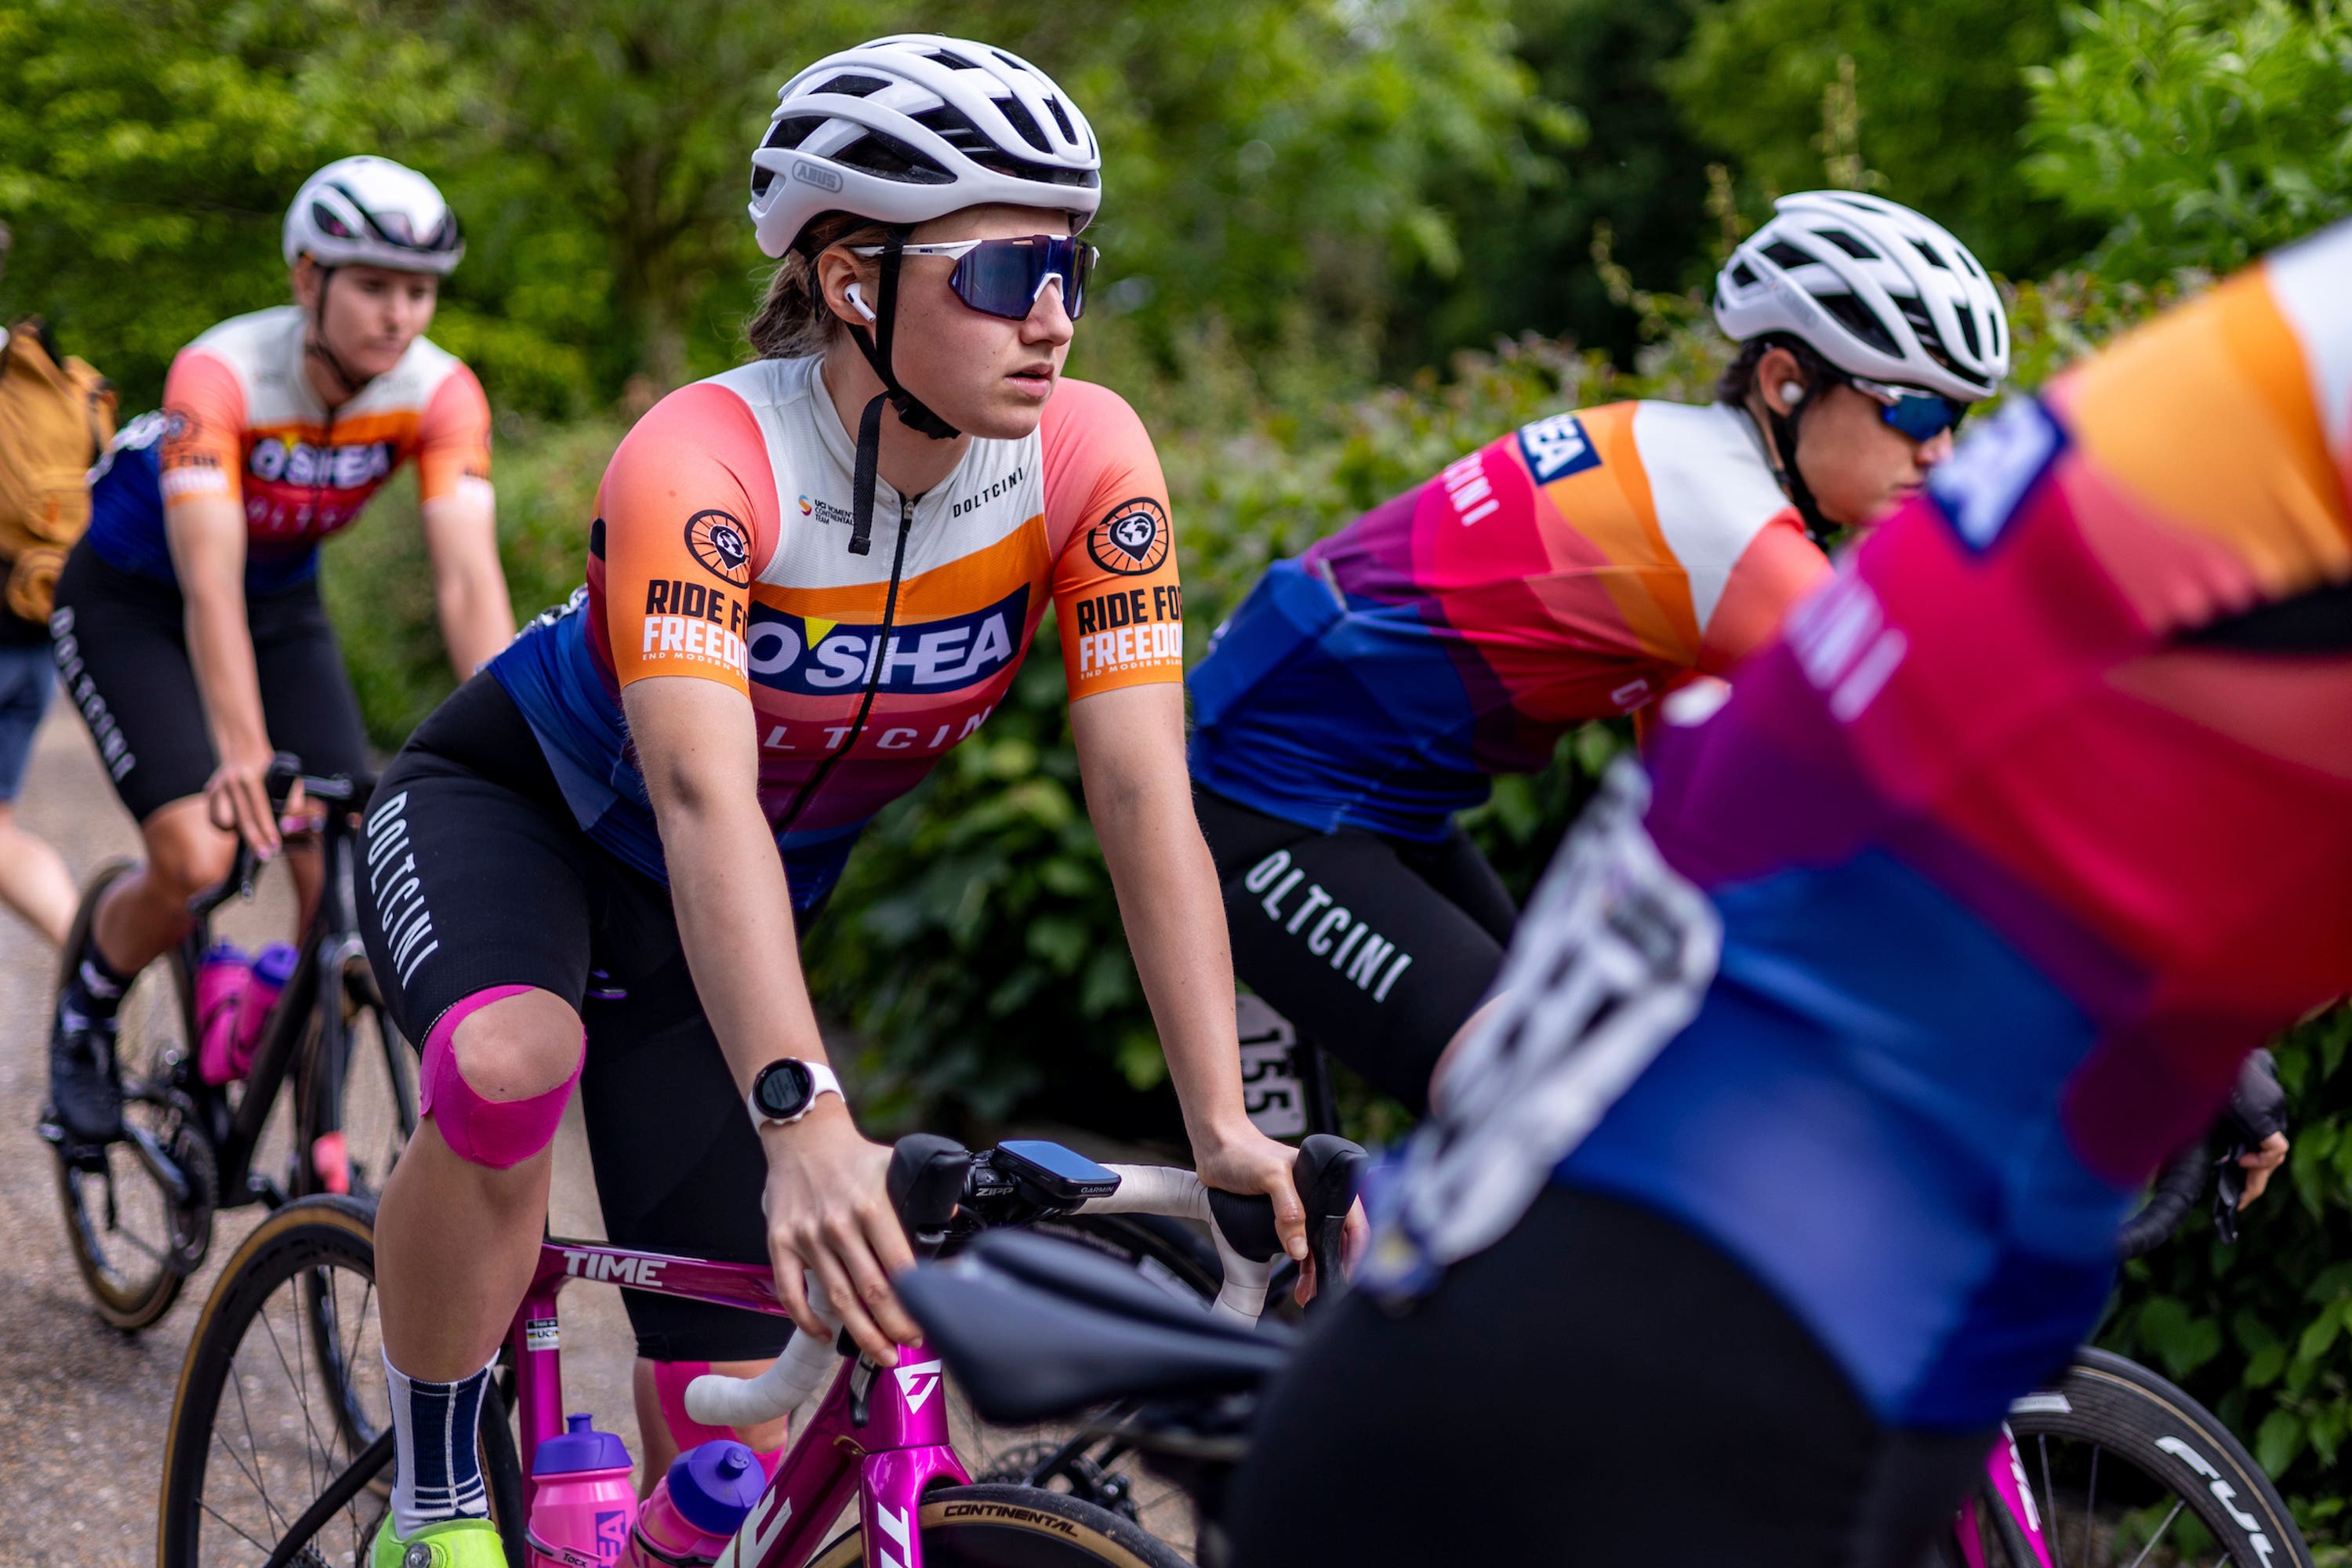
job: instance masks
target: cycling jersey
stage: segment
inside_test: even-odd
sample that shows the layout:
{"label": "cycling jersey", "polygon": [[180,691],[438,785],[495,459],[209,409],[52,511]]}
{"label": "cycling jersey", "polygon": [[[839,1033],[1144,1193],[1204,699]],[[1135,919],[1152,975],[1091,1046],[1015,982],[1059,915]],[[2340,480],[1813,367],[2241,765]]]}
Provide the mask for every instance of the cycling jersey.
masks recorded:
{"label": "cycling jersey", "polygon": [[489,410],[478,382],[460,361],[420,336],[396,364],[337,409],[327,410],[305,375],[306,312],[290,305],[230,319],[206,331],[176,355],[166,381],[163,409],[127,425],[92,474],[90,542],[101,558],[116,569],[175,583],[164,524],[165,500],[215,494],[242,503],[247,521],[247,590],[250,593],[278,593],[315,575],[318,542],[348,526],[402,462],[416,460],[422,500],[427,502],[489,483]]}
{"label": "cycling jersey", "polygon": [[[1116,393],[1077,381],[1058,384],[1036,432],[1020,440],[973,439],[951,475],[918,497],[877,481],[870,553],[851,552],[854,446],[811,359],[760,361],[673,393],[634,428],[615,455],[600,489],[583,590],[530,627],[489,667],[534,729],[580,825],[627,865],[666,878],[657,829],[628,738],[620,693],[631,682],[661,675],[710,680],[747,694],[760,747],[760,794],[802,909],[824,897],[860,826],[885,804],[914,787],[946,752],[976,731],[1005,691],[1053,598],[1072,700],[1133,685],[1181,679],[1181,605],[1163,476],[1143,426]],[[872,709],[857,722],[870,679]]]}
{"label": "cycling jersey", "polygon": [[1221,632],[1190,681],[1196,728],[1190,758],[1193,777],[1217,793],[1267,814],[1326,831],[1349,826],[1433,842],[1444,837],[1451,814],[1485,800],[1492,774],[1539,769],[1570,727],[1642,708],[1689,670],[1719,675],[1770,634],[1785,606],[1829,570],[1777,484],[1749,417],[1734,408],[1639,401],[1552,416],[1498,439],[1266,574]]}
{"label": "cycling jersey", "polygon": [[1559,1167],[1565,1181],[1663,1210],[1717,1243],[1769,1284],[1834,1353],[1881,1416],[1918,1426],[1984,1426],[2089,1329],[2110,1285],[2115,1231],[2139,1182],[2213,1119],[2247,1050],[2352,983],[2352,226],[2341,226],[2239,277],[2009,409],[1853,552],[1834,584],[1797,607],[1780,643],[1749,661],[1719,712],[1658,736],[1649,834],[1721,919],[1719,967],[1697,1013]]}

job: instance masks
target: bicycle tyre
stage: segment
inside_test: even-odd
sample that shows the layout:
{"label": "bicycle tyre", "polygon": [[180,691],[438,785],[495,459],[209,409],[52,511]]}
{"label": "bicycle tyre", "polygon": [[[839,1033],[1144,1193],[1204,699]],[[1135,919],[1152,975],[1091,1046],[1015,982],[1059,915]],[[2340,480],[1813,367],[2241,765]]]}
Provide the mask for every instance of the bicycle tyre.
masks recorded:
{"label": "bicycle tyre", "polygon": [[[371,980],[362,982],[345,969],[320,977],[318,1009],[299,1055],[294,1075],[295,1124],[294,1196],[337,1192],[315,1160],[324,1132],[349,1132],[352,1069],[362,1054],[381,1057],[383,1081],[393,1100],[394,1123],[378,1168],[346,1157],[347,1191],[341,1194],[372,1200],[419,1122],[409,1046],[388,1016]],[[346,963],[364,970],[364,956],[354,956]],[[363,1043],[372,1032],[373,1047]]]}
{"label": "bicycle tyre", "polygon": [[[341,1196],[318,1196],[290,1202],[257,1226],[227,1263],[204,1307],[183,1366],[167,1428],[157,1560],[161,1568],[198,1568],[204,1561],[205,1515],[236,1526],[205,1500],[214,1435],[222,1416],[240,1347],[274,1297],[289,1284],[304,1289],[320,1271],[347,1270],[373,1285],[373,1205]],[[479,1441],[492,1512],[509,1562],[523,1563],[524,1488],[520,1463],[503,1401],[486,1397]],[[328,1473],[333,1482],[351,1477],[362,1452],[345,1436],[343,1455],[328,1454],[305,1474]],[[263,1517],[280,1521],[296,1521],[325,1488],[278,1500],[265,1498]],[[389,1458],[376,1471],[358,1479],[363,1490],[379,1497],[389,1483]],[[251,1438],[251,1415],[240,1384],[235,1411]],[[250,1485],[259,1466],[236,1462]],[[326,1561],[311,1546],[297,1561]],[[358,1521],[354,1534],[373,1529],[371,1521]]]}
{"label": "bicycle tyre", "polygon": [[[1113,1568],[1192,1568],[1183,1556],[1129,1520],[1067,1495],[1010,1484],[936,1489],[922,1500],[918,1525],[926,1568],[1076,1568],[1084,1564],[1107,1564]],[[819,1550],[808,1568],[861,1568],[866,1560],[861,1525],[854,1525]]]}
{"label": "bicycle tyre", "polygon": [[2050,1440],[2092,1444],[2094,1456],[2113,1455],[2179,1500],[2171,1513],[2188,1512],[2233,1563],[2279,1568],[2311,1564],[2311,1554],[2284,1499],[2248,1451],[2215,1415],[2167,1379],[2118,1354],[2086,1347],[2053,1384],[2016,1402],[2009,1417],[2054,1556],[2058,1561],[2089,1563],[2096,1542],[2096,1470],[2080,1512],[2054,1481]]}
{"label": "bicycle tyre", "polygon": [[[122,1003],[126,1029],[137,1029],[150,1008],[162,1013],[160,1039],[118,1039],[118,1058],[131,1054],[142,1070],[135,1083],[126,1075],[125,1119],[138,1121],[179,1160],[195,1189],[188,1204],[174,1203],[122,1142],[107,1146],[103,1186],[112,1211],[111,1184],[119,1175],[152,1186],[161,1222],[155,1243],[132,1242],[129,1249],[148,1254],[153,1269],[125,1270],[118,1245],[111,1257],[100,1233],[117,1231],[113,1217],[95,1218],[89,1209],[101,1178],[59,1153],[55,1164],[58,1196],[73,1260],[100,1319],[124,1332],[137,1332],[167,1314],[208,1246],[215,1202],[211,1146],[169,1087],[167,1067],[175,1047],[184,1053],[194,1037],[193,988],[184,952],[175,947],[162,955],[163,996],[138,998],[136,990],[155,966],[135,978]],[[86,886],[59,959],[50,1017],[72,977],[72,966],[88,941],[99,902],[109,888],[136,867],[127,859],[102,865]]]}

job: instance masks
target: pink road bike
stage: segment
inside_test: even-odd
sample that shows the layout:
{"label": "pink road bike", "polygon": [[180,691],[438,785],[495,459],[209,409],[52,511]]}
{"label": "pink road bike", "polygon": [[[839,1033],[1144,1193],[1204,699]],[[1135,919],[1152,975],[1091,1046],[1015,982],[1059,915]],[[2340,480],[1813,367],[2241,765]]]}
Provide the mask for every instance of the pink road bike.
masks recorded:
{"label": "pink road bike", "polygon": [[[334,1568],[361,1564],[387,1503],[393,1451],[374,1333],[372,1208],[353,1199],[318,1198],[287,1205],[240,1246],[208,1300],[182,1373],[167,1447],[157,1562],[168,1568],[235,1563],[248,1568]],[[883,1370],[847,1344],[796,1333],[769,1373],[749,1380],[706,1376],[688,1390],[688,1413],[713,1425],[749,1425],[789,1414],[823,1394],[720,1563],[727,1568],[1182,1568],[1186,1559],[1127,1517],[1068,1493],[1017,1484],[974,1484],[951,1436],[941,1363],[923,1344],[903,1348],[897,1366]],[[1102,1166],[1054,1143],[1013,1142],[976,1155],[946,1140],[923,1135],[900,1142],[891,1164],[890,1193],[920,1253],[933,1253],[981,1229],[1084,1213],[1153,1214],[1209,1223],[1225,1274],[1213,1310],[1158,1290],[1172,1310],[1221,1325],[1222,1357],[1250,1342],[1278,1253],[1268,1202],[1207,1191],[1192,1172],[1153,1166]],[[526,1563],[531,1461],[539,1444],[564,1430],[558,1298],[583,1280],[782,1315],[770,1268],[551,1239],[509,1335],[503,1407],[484,1417],[480,1440],[494,1515],[515,1568]],[[1260,1343],[1252,1377],[1270,1372],[1284,1352],[1273,1339]],[[854,1504],[856,1522],[835,1534],[833,1526]]]}

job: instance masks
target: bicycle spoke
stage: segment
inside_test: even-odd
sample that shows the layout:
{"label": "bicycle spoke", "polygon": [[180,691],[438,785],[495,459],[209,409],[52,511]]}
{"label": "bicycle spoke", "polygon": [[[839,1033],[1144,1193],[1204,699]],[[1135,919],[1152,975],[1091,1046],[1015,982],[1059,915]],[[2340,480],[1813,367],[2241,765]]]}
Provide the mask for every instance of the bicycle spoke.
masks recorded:
{"label": "bicycle spoke", "polygon": [[283,1521],[284,1517],[272,1500],[258,1472],[263,1463],[261,1447],[254,1432],[244,1388],[236,1369],[233,1363],[228,1372],[227,1382],[236,1394],[240,1418],[255,1464],[249,1469],[240,1462],[239,1468],[245,1472],[274,1528]]}
{"label": "bicycle spoke", "polygon": [[2186,1500],[2176,1497],[2172,1509],[2127,1568],[2138,1568],[2147,1558],[2186,1506]]}
{"label": "bicycle spoke", "polygon": [[2084,1561],[2084,1568],[2089,1568],[2095,1517],[2095,1510],[2100,1457],[2104,1451],[2102,1446],[2094,1444],[2091,1450],[2089,1481],[2086,1489],[2084,1510],[2085,1530]]}
{"label": "bicycle spoke", "polygon": [[2037,1435],[2037,1444],[2040,1451],[2044,1491],[2043,1518],[2048,1521],[2051,1538],[2049,1543],[2059,1561],[2059,1568],[2063,1568],[2063,1548],[2059,1537],[2059,1516],[2056,1509],[2053,1480],[2049,1452],[2047,1433]]}
{"label": "bicycle spoke", "polygon": [[198,1499],[198,1506],[202,1511],[218,1521],[229,1530],[266,1555],[271,1551],[268,1543],[260,1542],[208,1503]]}

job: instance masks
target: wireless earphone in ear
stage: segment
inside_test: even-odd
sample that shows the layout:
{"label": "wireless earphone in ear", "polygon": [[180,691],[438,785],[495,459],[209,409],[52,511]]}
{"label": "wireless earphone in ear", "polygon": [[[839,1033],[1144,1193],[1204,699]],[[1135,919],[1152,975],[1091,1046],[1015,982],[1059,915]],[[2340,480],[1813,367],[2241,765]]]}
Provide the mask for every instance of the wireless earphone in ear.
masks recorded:
{"label": "wireless earphone in ear", "polygon": [[876,313],[862,298],[862,286],[854,281],[846,286],[845,299],[869,322],[877,321]]}
{"label": "wireless earphone in ear", "polygon": [[1806,395],[1806,390],[1802,384],[1792,381],[1783,383],[1780,389],[1783,400],[1793,408],[1803,401]]}

